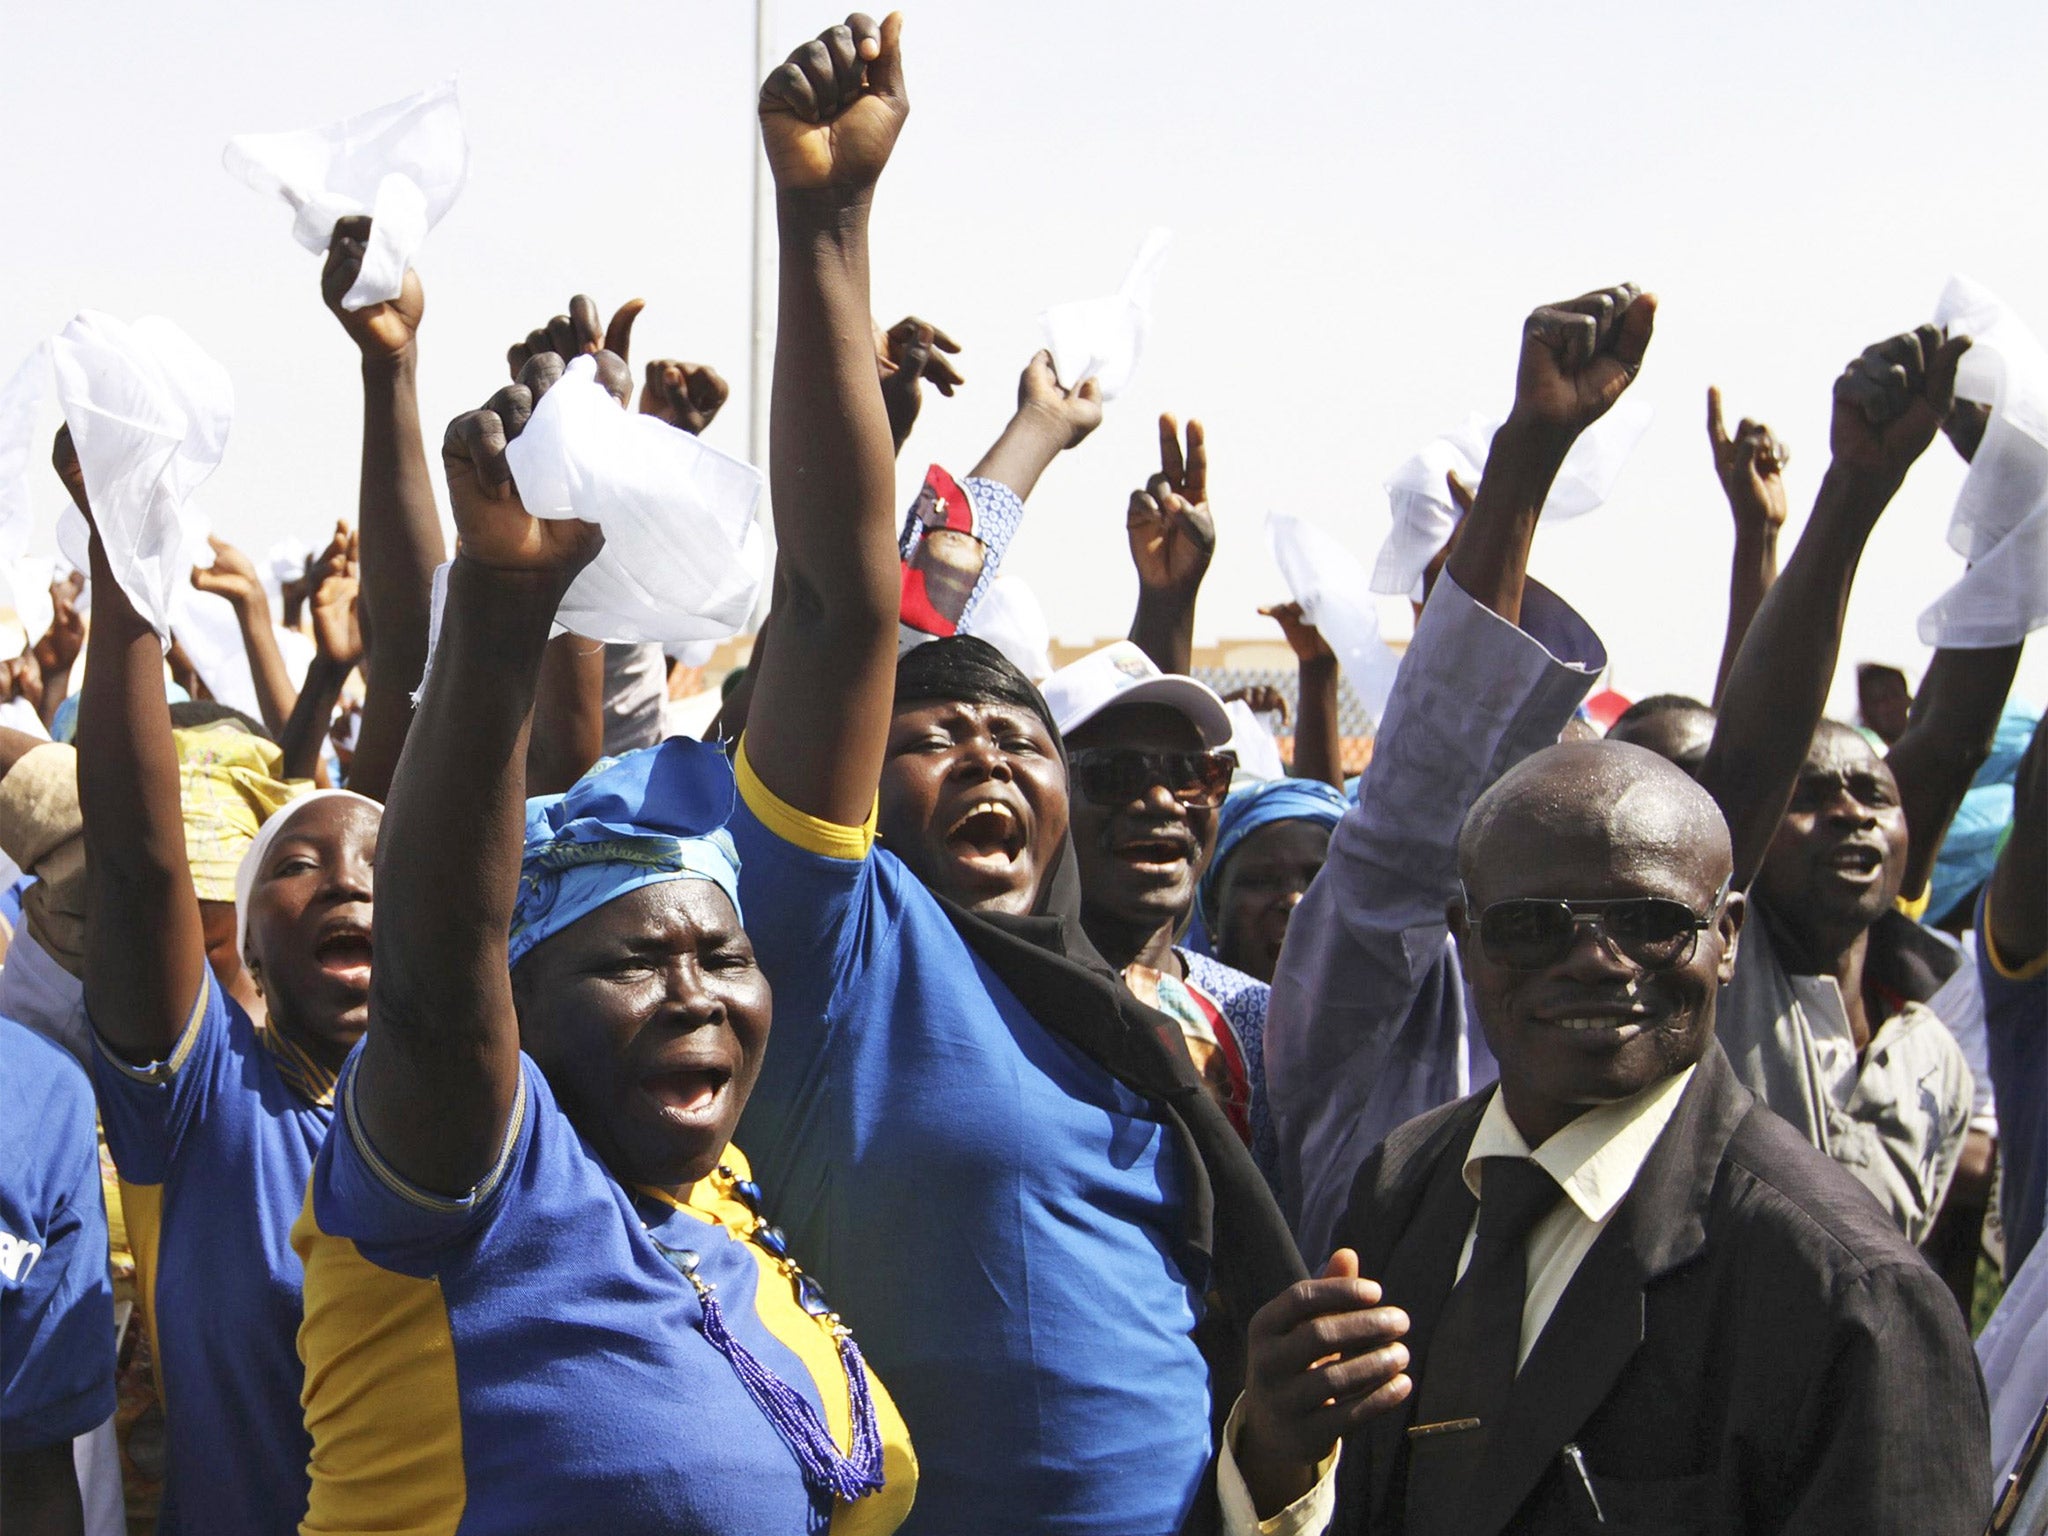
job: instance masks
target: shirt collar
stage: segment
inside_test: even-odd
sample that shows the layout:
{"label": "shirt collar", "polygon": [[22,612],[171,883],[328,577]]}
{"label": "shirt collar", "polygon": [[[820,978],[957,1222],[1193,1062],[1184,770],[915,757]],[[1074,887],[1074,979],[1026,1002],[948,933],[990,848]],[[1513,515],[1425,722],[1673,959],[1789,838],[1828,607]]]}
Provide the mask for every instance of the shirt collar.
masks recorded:
{"label": "shirt collar", "polygon": [[1604,1222],[1628,1193],[1696,1068],[1690,1066],[1627,1099],[1588,1110],[1532,1151],[1508,1114],[1502,1095],[1496,1090],[1486,1107],[1463,1164],[1463,1180],[1476,1198],[1481,1196],[1481,1161],[1489,1156],[1526,1157],[1546,1169],[1588,1221]]}

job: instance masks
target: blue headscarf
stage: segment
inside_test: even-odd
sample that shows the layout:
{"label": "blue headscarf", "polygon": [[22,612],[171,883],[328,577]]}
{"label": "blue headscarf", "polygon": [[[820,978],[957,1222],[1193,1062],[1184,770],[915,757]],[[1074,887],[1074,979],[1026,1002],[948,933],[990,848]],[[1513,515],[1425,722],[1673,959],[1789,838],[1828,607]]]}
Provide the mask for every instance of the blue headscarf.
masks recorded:
{"label": "blue headscarf", "polygon": [[1333,829],[1350,805],[1344,793],[1317,779],[1284,778],[1255,782],[1231,793],[1220,808],[1216,849],[1198,887],[1197,906],[1205,928],[1213,933],[1218,915],[1216,905],[1222,871],[1231,854],[1251,834],[1278,821],[1305,820]]}
{"label": "blue headscarf", "polygon": [[1931,875],[1925,921],[1938,922],[1989,878],[2014,812],[2014,778],[2040,716],[2025,704],[2008,704],[1999,721],[1991,753],[1976,775],[1946,833]]}
{"label": "blue headscarf", "polygon": [[737,851],[725,826],[736,806],[734,773],[722,749],[710,743],[673,737],[657,745],[598,762],[563,795],[529,798],[519,888],[510,930],[509,963],[514,964],[539,943],[613,900],[641,887],[681,879],[706,879],[717,885],[739,911]]}

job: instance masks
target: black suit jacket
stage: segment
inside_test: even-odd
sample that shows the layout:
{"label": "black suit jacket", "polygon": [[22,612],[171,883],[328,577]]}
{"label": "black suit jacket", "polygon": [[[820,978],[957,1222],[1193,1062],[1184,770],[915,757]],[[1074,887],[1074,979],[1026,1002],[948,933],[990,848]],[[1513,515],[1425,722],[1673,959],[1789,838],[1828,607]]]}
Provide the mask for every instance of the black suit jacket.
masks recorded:
{"label": "black suit jacket", "polygon": [[[1475,1484],[1468,1536],[1563,1532],[1855,1533],[1859,1536],[1978,1536],[1989,1513],[1990,1475],[1986,1397],[1966,1329],[1950,1293],[1859,1184],[1752,1097],[1711,1044],[1633,1187],[1583,1261],[1525,1363]],[[1412,1372],[1425,1379],[1430,1339],[1476,1206],[1461,1169],[1491,1089],[1406,1123],[1363,1165],[1337,1239],[1411,1316]],[[1356,1432],[1345,1445],[1336,1531],[1389,1536],[1402,1531],[1409,1404]],[[1578,1445],[1606,1520],[1597,1524],[1582,1481],[1563,1453]]]}

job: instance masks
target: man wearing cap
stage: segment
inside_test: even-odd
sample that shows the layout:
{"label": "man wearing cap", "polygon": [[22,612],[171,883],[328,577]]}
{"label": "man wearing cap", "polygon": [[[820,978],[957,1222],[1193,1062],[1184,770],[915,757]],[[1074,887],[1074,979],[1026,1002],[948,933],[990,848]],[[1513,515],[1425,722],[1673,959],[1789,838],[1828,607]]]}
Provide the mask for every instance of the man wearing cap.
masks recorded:
{"label": "man wearing cap", "polygon": [[[1249,1145],[1274,1151],[1264,1090],[1263,1037],[1269,987],[1209,956],[1176,947],[1217,840],[1218,813],[1236,767],[1229,714],[1215,692],[1193,677],[1163,672],[1138,645],[1125,639],[1102,648],[1053,673],[1043,690],[1070,752],[1070,825],[1080,874],[1083,924],[1091,941],[1139,997],[1179,1021],[1188,1050],[1211,1092]],[[1270,1155],[1261,1169],[1274,1176]]]}

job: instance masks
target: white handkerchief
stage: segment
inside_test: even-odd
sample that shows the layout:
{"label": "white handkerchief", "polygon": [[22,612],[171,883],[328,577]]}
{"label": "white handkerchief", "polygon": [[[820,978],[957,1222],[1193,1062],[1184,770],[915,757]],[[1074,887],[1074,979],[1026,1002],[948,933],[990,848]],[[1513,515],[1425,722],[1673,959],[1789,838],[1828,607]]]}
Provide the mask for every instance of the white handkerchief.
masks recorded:
{"label": "white handkerchief", "polygon": [[1048,623],[1033,589],[1019,576],[999,572],[963,621],[960,632],[986,640],[1034,682],[1049,676],[1053,669],[1049,653],[1050,636]]}
{"label": "white handkerchief", "polygon": [[1233,726],[1233,734],[1226,748],[1237,753],[1238,765],[1233,782],[1234,786],[1252,780],[1271,780],[1288,776],[1276,739],[1260,717],[1243,699],[1232,699],[1224,706]]}
{"label": "white handkerchief", "polygon": [[[0,702],[0,726],[45,740],[49,740],[49,734],[34,706],[26,698],[16,697]],[[6,867],[12,867],[12,878],[7,880],[8,886],[20,878],[20,870],[0,852],[0,860],[5,860],[5,865],[0,867],[0,876],[4,876]]]}
{"label": "white handkerchief", "polygon": [[1958,496],[1948,532],[1948,543],[1974,563],[1964,576],[1919,617],[1919,637],[1930,645],[1980,648],[2013,644],[2048,622],[2048,355],[2026,325],[1992,293],[1963,276],[1953,276],[1945,287],[1936,308],[1936,323],[1973,339],[1958,368],[1957,395],[1989,405],[1991,414]]}
{"label": "white handkerchief", "polygon": [[395,298],[427,233],[447,213],[467,181],[468,147],[453,79],[414,95],[321,128],[284,133],[240,135],[228,142],[222,159],[227,170],[259,192],[281,197],[294,209],[293,237],[308,250],[321,255],[328,249],[335,221],[344,216],[369,213],[374,221],[361,273],[342,301],[350,311]]}
{"label": "white handkerchief", "polygon": [[[89,500],[115,578],[141,617],[167,641],[175,595],[187,589],[194,562],[210,564],[205,521],[190,502],[194,491],[218,468],[233,416],[233,390],[225,372],[176,325],[159,317],[145,317],[131,326],[100,312],[84,311],[49,343],[58,396],[76,447]],[[82,568],[85,557],[85,521],[71,508],[59,526],[59,544],[67,560]]]}
{"label": "white handkerchief", "polygon": [[1058,378],[1070,390],[1091,377],[1097,380],[1104,400],[1112,400],[1128,388],[1138,366],[1151,325],[1152,296],[1172,239],[1170,229],[1156,228],[1148,234],[1117,293],[1103,298],[1054,306],[1037,317],[1041,341],[1051,353]]}
{"label": "white handkerchief", "polygon": [[172,599],[172,632],[214,699],[260,721],[262,715],[251,666],[237,615],[227,598],[190,587],[189,581]]}
{"label": "white handkerchief", "polygon": [[[1476,489],[1500,419],[1473,414],[1455,430],[1431,441],[1394,471],[1385,483],[1394,523],[1377,557],[1370,588],[1375,592],[1421,598],[1420,584],[1425,567],[1446,544],[1460,517],[1446,485],[1446,474],[1455,470],[1460,481]],[[1655,413],[1647,399],[1629,393],[1579,437],[1560,468],[1541,515],[1555,522],[1592,512],[1606,501],[1622,468]]]}
{"label": "white handkerchief", "polygon": [[1344,546],[1325,531],[1284,512],[1269,513],[1266,525],[1270,546],[1294,600],[1302,606],[1304,618],[1318,629],[1337,656],[1344,676],[1376,724],[1383,715],[1400,659],[1381,639],[1377,607],[1363,568]]}
{"label": "white handkerchief", "polygon": [[315,551],[301,538],[288,536],[272,543],[259,569],[259,577],[275,612],[281,616],[283,587],[286,583],[302,580]]}
{"label": "white handkerchief", "polygon": [[755,515],[764,484],[760,471],[651,416],[628,412],[596,381],[594,360],[581,356],[544,398],[506,454],[523,504],[536,518],[581,518],[604,528],[605,547],[572,583],[556,615],[560,625],[593,641],[678,644],[736,634],[752,612],[763,568],[763,545]]}

